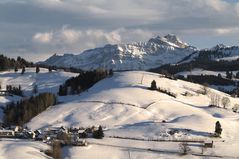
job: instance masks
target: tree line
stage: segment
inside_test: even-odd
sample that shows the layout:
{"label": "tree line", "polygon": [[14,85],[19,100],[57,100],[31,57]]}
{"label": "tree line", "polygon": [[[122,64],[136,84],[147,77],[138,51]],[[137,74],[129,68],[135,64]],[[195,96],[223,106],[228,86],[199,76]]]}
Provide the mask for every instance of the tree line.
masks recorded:
{"label": "tree line", "polygon": [[18,87],[10,85],[6,85],[6,89],[8,93],[19,96],[23,96],[23,91],[22,93],[21,85],[18,86]]}
{"label": "tree line", "polygon": [[18,59],[10,58],[9,58],[3,55],[0,55],[0,71],[3,71],[17,67],[21,67],[19,68],[26,67],[30,67],[34,66],[34,63],[26,61],[25,59],[20,57],[19,55],[17,58]]}
{"label": "tree line", "polygon": [[51,93],[42,93],[37,96],[33,96],[28,99],[25,99],[15,103],[13,102],[12,102],[5,107],[4,112],[4,123],[8,125],[22,125],[27,122],[31,120],[34,117],[48,108],[48,107],[56,104],[57,100],[55,95]]}
{"label": "tree line", "polygon": [[80,73],[78,76],[70,78],[71,79],[66,80],[64,84],[59,87],[58,95],[63,96],[67,95],[68,94],[77,94],[88,89],[94,85],[96,83],[101,80],[105,78],[113,75],[113,71],[111,70],[109,71],[101,69],[99,69],[92,71],[88,71]]}
{"label": "tree line", "polygon": [[148,70],[151,72],[160,73],[162,73],[166,72],[170,74],[175,74],[180,72],[189,71],[190,71],[195,68],[199,68],[207,70],[216,71],[237,71],[239,67],[239,58],[235,60],[227,61],[225,60],[215,61],[208,59],[209,58],[203,59],[202,57],[195,60],[189,62],[174,64],[166,64],[159,67]]}
{"label": "tree line", "polygon": [[168,89],[164,89],[159,87],[157,87],[157,84],[155,80],[154,79],[151,83],[151,87],[150,85],[149,90],[155,90],[159,92],[163,93],[175,98],[177,97],[177,94],[176,94],[172,92]]}

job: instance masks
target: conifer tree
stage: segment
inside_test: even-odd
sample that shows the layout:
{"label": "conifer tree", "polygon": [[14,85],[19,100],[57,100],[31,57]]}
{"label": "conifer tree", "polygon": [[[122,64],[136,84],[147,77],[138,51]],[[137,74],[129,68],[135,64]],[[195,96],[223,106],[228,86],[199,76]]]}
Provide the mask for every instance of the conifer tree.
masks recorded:
{"label": "conifer tree", "polygon": [[19,67],[15,66],[14,71],[17,72],[18,72],[18,68]]}
{"label": "conifer tree", "polygon": [[221,125],[219,121],[217,121],[215,125],[215,135],[220,136],[222,132],[222,130]]}
{"label": "conifer tree", "polygon": [[36,73],[39,73],[40,71],[40,67],[38,66],[36,66]]}
{"label": "conifer tree", "polygon": [[94,131],[93,133],[93,137],[98,139],[102,139],[104,136],[104,135],[103,131],[102,126],[99,126],[98,130]]}
{"label": "conifer tree", "polygon": [[157,89],[157,85],[155,80],[154,79],[151,83],[151,85],[150,89],[152,90],[156,90]]}
{"label": "conifer tree", "polygon": [[21,74],[24,74],[25,72],[25,65],[24,67],[23,65]]}
{"label": "conifer tree", "polygon": [[52,72],[52,67],[50,65],[48,68],[49,73],[50,72]]}

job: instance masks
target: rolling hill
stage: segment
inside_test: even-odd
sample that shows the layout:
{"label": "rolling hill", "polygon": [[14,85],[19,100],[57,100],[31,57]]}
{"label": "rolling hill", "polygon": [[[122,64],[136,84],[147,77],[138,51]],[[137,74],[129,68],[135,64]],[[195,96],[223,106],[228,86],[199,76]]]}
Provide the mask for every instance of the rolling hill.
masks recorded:
{"label": "rolling hill", "polygon": [[[193,153],[183,157],[178,155],[178,144],[170,142],[159,142],[130,140],[130,138],[134,138],[142,140],[156,139],[167,140],[178,140],[183,139],[189,140],[193,139],[202,140],[214,140],[216,147],[205,152],[208,158],[218,156],[224,158],[233,158],[239,156],[237,149],[238,145],[239,118],[238,113],[234,113],[231,109],[235,104],[239,102],[239,98],[233,98],[226,94],[216,90],[208,88],[206,95],[203,92],[205,88],[201,85],[179,80],[174,80],[166,78],[159,74],[141,71],[130,71],[126,72],[119,72],[97,83],[87,91],[77,95],[71,95],[58,97],[60,104],[51,107],[42,113],[35,117],[26,125],[33,130],[59,126],[74,127],[88,127],[100,125],[104,126],[105,138],[102,140],[89,139],[90,146],[86,147],[65,147],[62,153],[65,158],[76,158],[80,152],[82,158],[101,158],[108,156],[117,159],[122,159],[128,157],[128,151],[131,152],[132,157],[145,159],[150,157],[153,158],[203,158],[203,156],[196,156],[192,154],[194,153],[200,153],[200,147],[192,146]],[[25,75],[14,75],[10,72],[3,72],[1,78],[2,81],[16,81],[27,89],[35,82],[39,84],[40,91],[55,90],[62,81],[63,83],[66,78],[76,75],[71,73],[55,72],[49,73],[43,70],[37,76],[34,69],[29,69]],[[32,157],[36,155],[38,149],[45,148],[42,144],[33,142],[28,144],[23,141],[19,141],[19,147],[13,147],[15,151],[24,151],[23,156],[29,156],[28,150],[32,151]],[[220,107],[208,107],[214,94],[220,96],[220,98],[227,97],[230,99],[230,105],[225,110],[220,103]],[[149,90],[152,79],[156,81],[158,87],[167,90],[176,94],[176,98],[161,92]],[[222,138],[210,138],[211,134],[214,133],[215,121],[220,121],[223,129]],[[10,141],[0,142],[0,144],[6,151],[1,150],[0,152],[8,156],[10,152],[8,148],[13,146],[14,142]],[[47,158],[42,154],[38,153],[37,157]],[[114,137],[127,138],[125,139],[118,139]],[[26,81],[26,79],[30,79],[33,81]],[[25,146],[27,149],[22,150]],[[54,84],[55,78],[57,80]],[[29,78],[35,76],[35,78]]]}

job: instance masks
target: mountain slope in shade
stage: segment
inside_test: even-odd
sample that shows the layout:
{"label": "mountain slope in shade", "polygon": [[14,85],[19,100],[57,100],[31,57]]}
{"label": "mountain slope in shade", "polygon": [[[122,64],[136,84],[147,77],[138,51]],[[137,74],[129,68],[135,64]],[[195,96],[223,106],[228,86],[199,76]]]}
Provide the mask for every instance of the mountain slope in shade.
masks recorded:
{"label": "mountain slope in shade", "polygon": [[223,60],[228,61],[237,60],[239,57],[239,47],[237,46],[226,46],[223,44],[219,44],[209,49],[204,49],[196,51],[190,55],[186,57],[181,61],[178,63],[186,63],[192,61],[218,61]]}
{"label": "mountain slope in shade", "polygon": [[197,50],[195,47],[190,46],[182,41],[174,35],[167,34],[169,35],[162,37],[157,36],[148,40],[148,42],[143,42],[128,44],[106,45],[103,47],[87,50],[77,55],[70,54],[58,55],[54,55],[45,61],[39,63],[41,64],[62,67],[70,67],[79,68],[85,70],[89,70],[99,68],[103,68],[117,70],[145,70],[151,68],[157,67],[161,65],[170,63],[175,63],[181,60],[185,57],[189,55],[193,52]]}

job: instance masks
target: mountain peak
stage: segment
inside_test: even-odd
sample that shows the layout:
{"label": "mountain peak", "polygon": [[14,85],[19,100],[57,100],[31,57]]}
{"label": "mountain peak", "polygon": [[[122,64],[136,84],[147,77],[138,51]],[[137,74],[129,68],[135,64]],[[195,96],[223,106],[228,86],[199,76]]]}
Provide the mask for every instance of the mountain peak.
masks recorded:
{"label": "mountain peak", "polygon": [[171,34],[167,34],[167,35],[163,37],[159,36],[153,37],[155,38],[152,38],[147,42],[152,43],[156,43],[162,45],[166,45],[164,44],[171,46],[179,48],[185,48],[189,46],[187,43],[185,43],[176,36],[177,35]]}
{"label": "mountain peak", "polygon": [[90,70],[100,68],[104,68],[116,70],[145,70],[157,67],[161,65],[166,64],[176,63],[181,60],[186,56],[190,55],[191,53],[195,51],[195,48],[189,46],[185,43],[180,40],[177,36],[170,34],[163,37],[158,36],[150,39],[148,42],[136,42],[128,44],[113,44],[115,45],[108,44],[102,47],[87,50],[77,55],[53,56],[41,63],[47,65],[51,65],[63,67],[70,67],[79,68],[83,70]]}
{"label": "mountain peak", "polygon": [[227,48],[229,47],[223,44],[218,44],[211,49],[213,50],[218,50]]}

